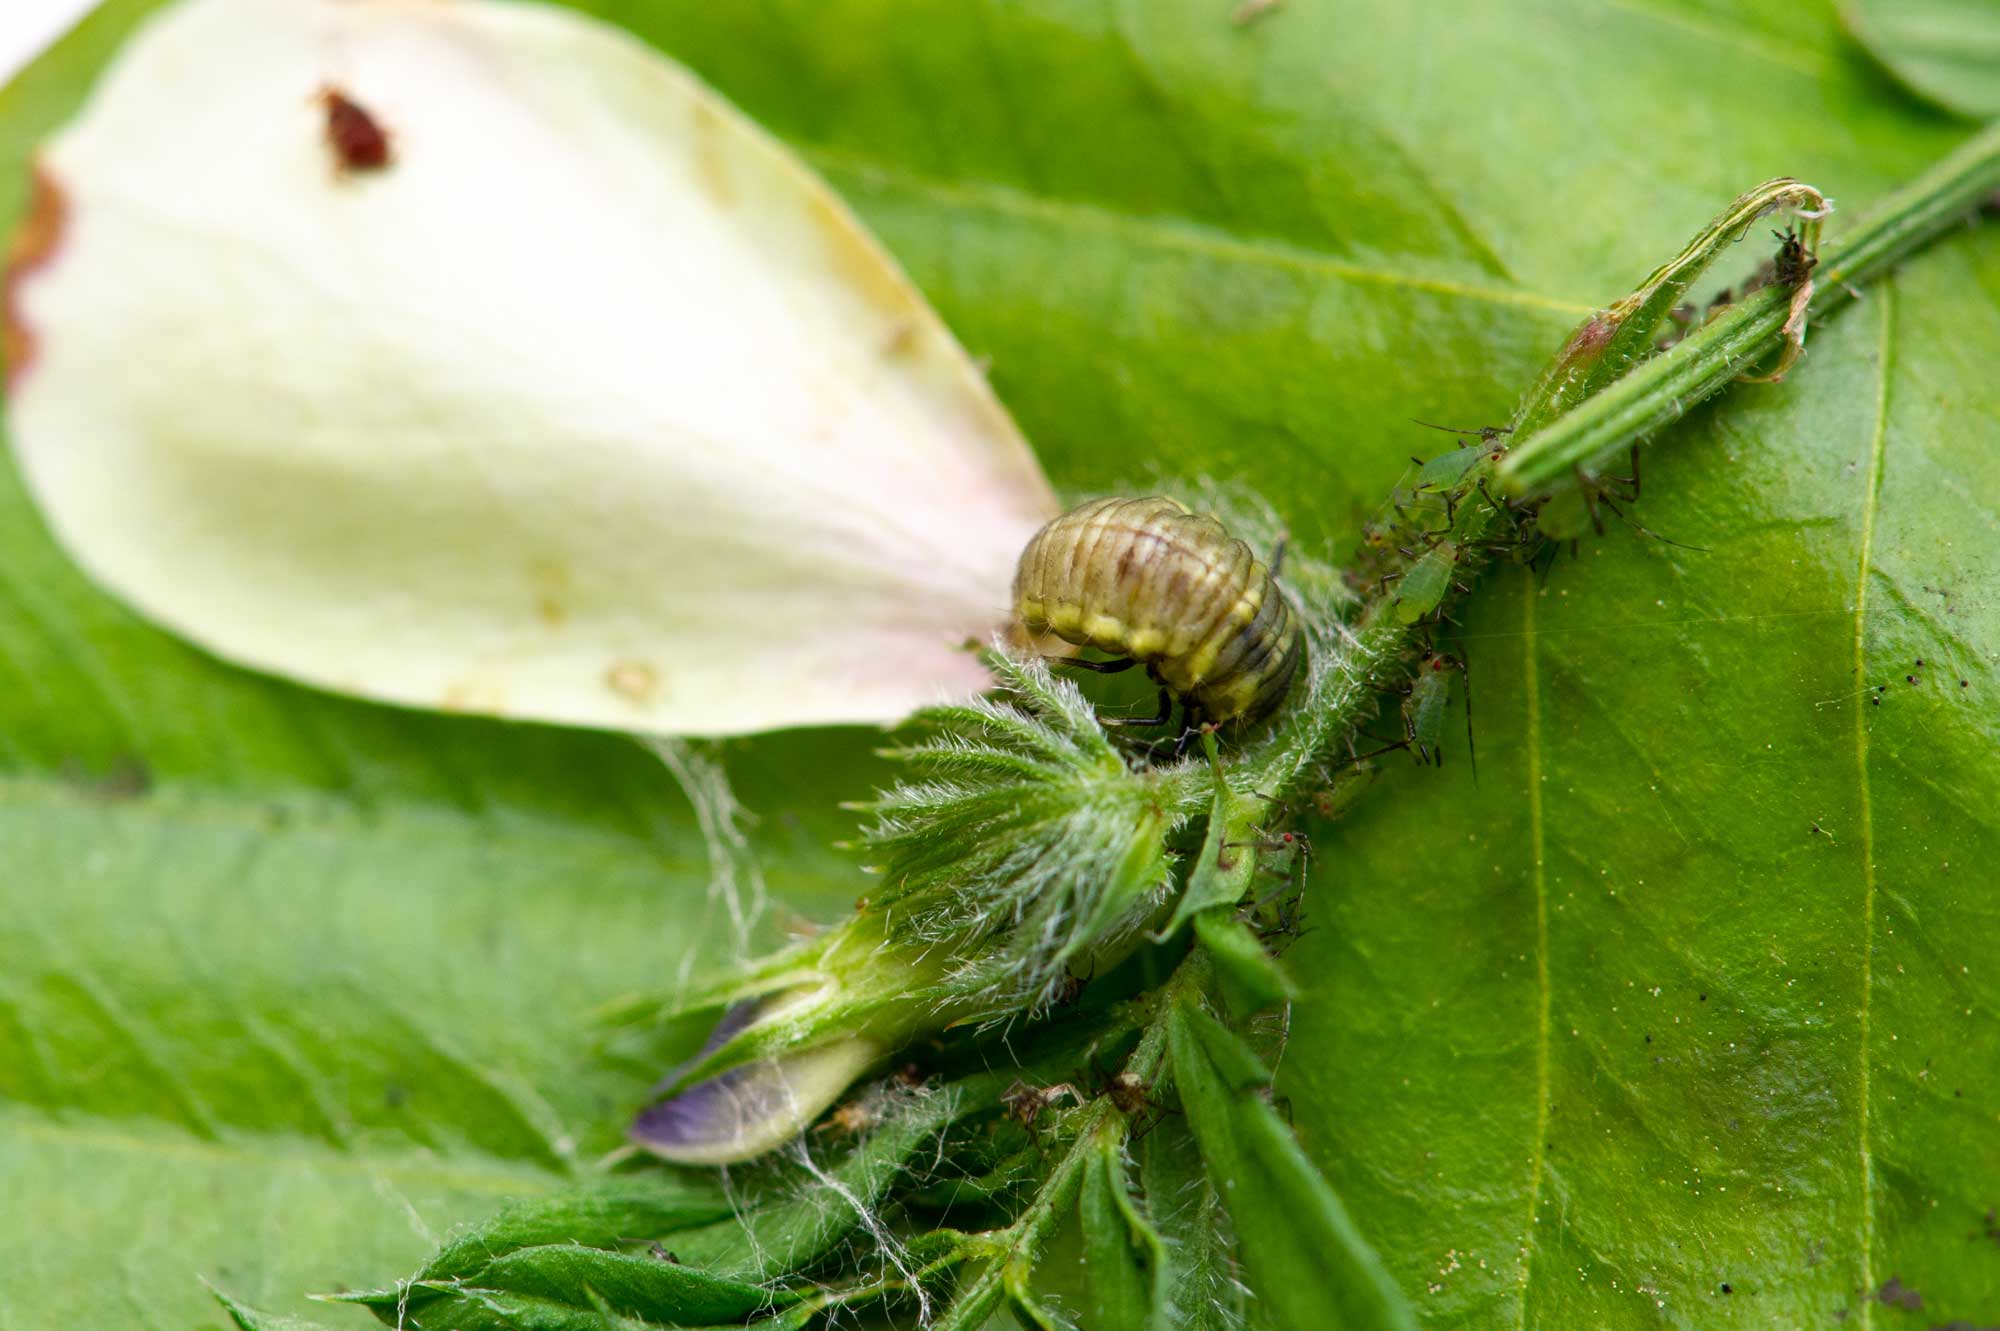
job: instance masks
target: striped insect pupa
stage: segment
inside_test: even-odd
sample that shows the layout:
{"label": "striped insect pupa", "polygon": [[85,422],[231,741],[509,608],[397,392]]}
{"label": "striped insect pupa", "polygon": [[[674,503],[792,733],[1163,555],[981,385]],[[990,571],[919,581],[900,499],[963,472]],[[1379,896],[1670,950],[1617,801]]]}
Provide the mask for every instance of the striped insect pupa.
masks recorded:
{"label": "striped insect pupa", "polygon": [[1304,634],[1266,564],[1211,516],[1194,513],[1170,497],[1090,500],[1049,522],[1030,540],[1021,557],[1014,585],[1015,612],[1030,633],[1052,632],[1065,641],[1146,666],[1150,675],[1188,709],[1188,722],[1253,722],[1269,714],[1283,699],[1305,656]]}

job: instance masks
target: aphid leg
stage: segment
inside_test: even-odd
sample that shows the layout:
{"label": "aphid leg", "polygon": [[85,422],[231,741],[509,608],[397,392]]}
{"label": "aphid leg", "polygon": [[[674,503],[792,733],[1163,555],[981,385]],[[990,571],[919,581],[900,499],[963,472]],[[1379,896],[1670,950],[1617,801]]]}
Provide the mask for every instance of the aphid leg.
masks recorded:
{"label": "aphid leg", "polygon": [[1365,753],[1353,754],[1347,763],[1341,764],[1341,767],[1356,766],[1382,755],[1399,750],[1405,750],[1411,748],[1411,741],[1405,740],[1385,743],[1380,747]]}
{"label": "aphid leg", "polygon": [[1267,562],[1270,575],[1275,578],[1280,573],[1289,543],[1289,531],[1280,534],[1274,543],[1271,555]]}
{"label": "aphid leg", "polygon": [[1100,674],[1113,674],[1123,672],[1140,663],[1135,658],[1120,658],[1107,661],[1096,661],[1073,657],[1045,657],[1045,661],[1052,666],[1068,666],[1087,670]]}
{"label": "aphid leg", "polygon": [[1469,656],[1461,639],[1459,647],[1460,672],[1464,686],[1466,718],[1466,730],[1468,746],[1468,756],[1473,782],[1476,788],[1478,784],[1472,710],[1473,705],[1470,678]]}
{"label": "aphid leg", "polygon": [[1406,735],[1404,743],[1400,746],[1410,751],[1417,765],[1434,765],[1442,768],[1441,754],[1434,748],[1420,740],[1414,719],[1406,714],[1403,719]]}
{"label": "aphid leg", "polygon": [[1638,523],[1627,515],[1607,496],[1601,501],[1619,520],[1641,534],[1675,547],[1703,553],[1710,552],[1710,548],[1698,546],[1668,538]]}
{"label": "aphid leg", "polygon": [[1595,533],[1600,536],[1604,535],[1605,529],[1598,505],[1600,495],[1598,487],[1594,479],[1586,475],[1579,466],[1573,469],[1575,479]]}
{"label": "aphid leg", "polygon": [[[1560,558],[1560,543],[1553,541],[1546,541],[1541,549],[1531,558],[1529,567],[1536,577],[1538,591],[1546,589],[1547,581],[1555,562]],[[1543,555],[1548,557],[1543,563]]]}

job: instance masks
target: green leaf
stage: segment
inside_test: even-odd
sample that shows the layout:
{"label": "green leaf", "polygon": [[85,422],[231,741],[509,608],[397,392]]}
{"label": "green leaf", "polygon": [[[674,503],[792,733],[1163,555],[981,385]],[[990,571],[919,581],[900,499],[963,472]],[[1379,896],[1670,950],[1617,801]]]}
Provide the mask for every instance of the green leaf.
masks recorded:
{"label": "green leaf", "polygon": [[1328,1183],[1306,1158],[1264,1094],[1270,1078],[1244,1043],[1191,1001],[1173,1011],[1169,1032],[1173,1072],[1191,1131],[1236,1228],[1251,1282],[1273,1326],[1285,1331],[1337,1327],[1366,1331],[1417,1326],[1412,1310]]}
{"label": "green leaf", "polygon": [[[1992,1320],[2000,1261],[1982,1226],[2000,1191],[1991,1145],[2000,1098],[2000,982],[1991,966],[2000,618],[1995,602],[2000,243],[1989,229],[1960,233],[1812,332],[1806,357],[1781,386],[1732,388],[1649,451],[1638,521],[1709,553],[1673,550],[1618,525],[1548,573],[1494,572],[1441,645],[1472,666],[1480,768],[1391,763],[1336,828],[1316,828],[1309,926],[1286,960],[1304,981],[1276,1084],[1306,1148],[1429,1326],[1475,1328],[1867,1326],[1916,1320],[1857,1295],[1898,1275],[1936,1322]],[[1301,541],[1348,539],[1417,454],[1453,446],[1408,422],[1502,423],[1572,326],[1653,271],[1748,183],[1783,172],[1837,199],[1827,238],[1967,133],[1888,86],[1819,0],[1462,6],[1288,3],[1241,29],[1214,0],[709,4],[596,0],[588,7],[677,55],[798,147],[864,212],[976,354],[1063,486],[1088,491],[1223,475],[1269,496]],[[29,1326],[214,1325],[201,1274],[275,1314],[370,1325],[303,1294],[412,1270],[457,1228],[574,1182],[699,1031],[591,1047],[589,1011],[732,954],[691,815],[653,759],[621,741],[351,705],[225,669],[118,612],[60,558],[4,468],[0,477],[0,1170],[8,1179],[0,1319]],[[852,830],[831,808],[883,784],[867,734],[775,737],[727,749],[778,899],[828,921],[867,889],[826,845]],[[63,117],[145,4],[118,0],[0,97],[0,216],[19,216],[29,146]]]}
{"label": "green leaf", "polygon": [[1982,118],[2000,115],[2000,10],[1982,0],[1845,0],[1841,10],[1855,36],[1881,64],[1913,93],[1940,107],[1965,116]]}

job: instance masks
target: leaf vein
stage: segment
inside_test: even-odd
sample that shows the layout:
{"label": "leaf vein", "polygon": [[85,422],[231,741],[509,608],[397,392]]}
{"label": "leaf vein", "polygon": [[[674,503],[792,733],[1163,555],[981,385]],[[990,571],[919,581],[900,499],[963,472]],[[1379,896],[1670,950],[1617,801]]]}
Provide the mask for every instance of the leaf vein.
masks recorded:
{"label": "leaf vein", "polygon": [[819,171],[847,183],[844,194],[854,187],[924,196],[950,208],[1040,222],[1061,229],[1115,235],[1163,250],[1178,251],[1220,261],[1287,269],[1352,284],[1421,291],[1491,304],[1556,312],[1571,318],[1591,314],[1593,306],[1540,293],[1381,269],[1341,259],[1294,244],[1229,235],[1202,223],[1174,217],[1137,216],[1079,202],[1042,197],[999,183],[946,181],[885,166],[874,160],[828,149],[806,149],[805,154]]}
{"label": "leaf vein", "polygon": [[[1875,899],[1874,831],[1871,805],[1868,707],[1854,708],[1863,888],[1863,904],[1859,1030],[1859,1093],[1857,1134],[1861,1179],[1861,1235],[1862,1289],[1873,1290],[1874,1198],[1874,1163],[1870,1140],[1872,1085],[1871,1024]],[[1854,605],[1854,686],[1858,694],[1867,688],[1866,613],[1873,535],[1881,488],[1889,408],[1894,305],[1894,278],[1883,280],[1877,303],[1881,313],[1877,360],[1879,386],[1864,497]],[[1861,1306],[1861,1326],[1872,1325],[1871,1305],[1865,1300]]]}
{"label": "leaf vein", "polygon": [[1528,1326],[1528,1301],[1535,1249],[1536,1226],[1545,1174],[1545,1149],[1550,1107],[1549,1082],[1550,987],[1548,959],[1548,920],[1545,865],[1545,837],[1541,790],[1541,726],[1535,618],[1536,585],[1533,576],[1520,578],[1523,589],[1523,658],[1528,801],[1536,925],[1535,947],[1538,990],[1536,1065],[1537,1094],[1527,1214],[1523,1232],[1517,1329]]}

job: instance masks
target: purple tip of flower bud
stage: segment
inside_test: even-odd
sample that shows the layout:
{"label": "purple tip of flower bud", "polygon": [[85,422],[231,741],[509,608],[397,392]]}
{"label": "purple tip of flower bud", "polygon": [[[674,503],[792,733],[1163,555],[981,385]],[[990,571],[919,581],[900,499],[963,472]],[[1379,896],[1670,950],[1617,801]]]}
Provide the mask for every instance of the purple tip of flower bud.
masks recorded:
{"label": "purple tip of flower bud", "polygon": [[[636,1144],[668,1160],[681,1164],[720,1165],[749,1159],[783,1145],[822,1113],[883,1050],[875,1041],[849,1036],[778,1058],[769,1058],[739,1066],[702,1081],[640,1112],[628,1133]],[[729,1008],[696,1056],[662,1080],[659,1090],[674,1085],[687,1070],[747,1028],[764,1013],[768,1000],[750,999]]]}
{"label": "purple tip of flower bud", "polygon": [[693,1068],[751,1025],[764,1010],[767,1002],[765,998],[746,998],[731,1004],[725,1011],[696,1054],[673,1068],[652,1088],[652,1094],[660,1095],[675,1085]]}

